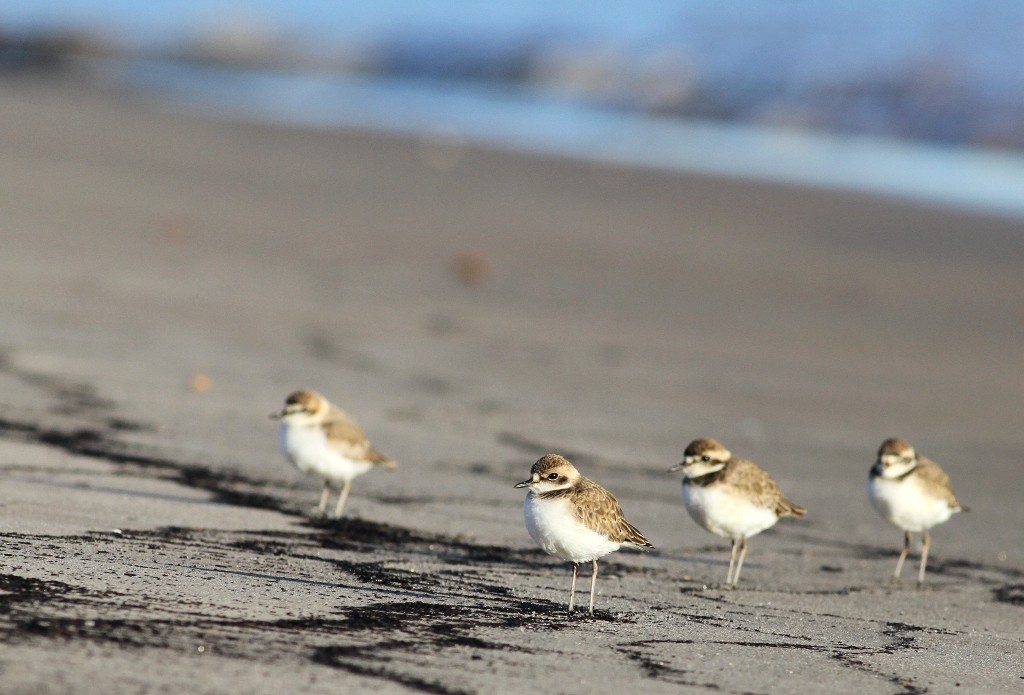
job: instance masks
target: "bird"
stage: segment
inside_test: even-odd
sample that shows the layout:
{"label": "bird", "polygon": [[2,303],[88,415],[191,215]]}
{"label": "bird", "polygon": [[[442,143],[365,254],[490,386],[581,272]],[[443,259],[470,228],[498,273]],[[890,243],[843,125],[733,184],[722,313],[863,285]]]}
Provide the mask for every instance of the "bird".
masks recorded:
{"label": "bird", "polygon": [[325,513],[332,483],[342,483],[334,515],[335,519],[340,517],[348,496],[353,478],[375,468],[393,469],[398,464],[373,448],[358,425],[344,412],[319,393],[309,389],[300,389],[287,396],[283,409],[279,412],[271,414],[271,418],[279,421],[278,438],[280,450],[286,459],[302,472],[320,477],[325,481],[318,509],[319,515]]}
{"label": "bird", "polygon": [[899,580],[910,547],[913,533],[922,533],[921,555],[918,576],[918,585],[924,583],[932,527],[946,521],[954,514],[966,510],[957,501],[953,493],[949,476],[935,463],[918,454],[910,444],[899,438],[889,438],[884,441],[878,450],[876,460],[870,470],[867,487],[868,497],[875,510],[889,522],[904,531],[904,543],[892,579]]}
{"label": "bird", "polygon": [[731,555],[725,586],[735,587],[738,583],[747,548],[749,538],[775,525],[779,518],[786,516],[805,517],[806,509],[795,504],[785,497],[768,474],[751,461],[733,457],[732,453],[716,440],[702,437],[691,442],[685,449],[683,461],[669,469],[669,472],[683,470],[682,493],[683,503],[691,517],[708,532],[731,540]]}
{"label": "bird", "polygon": [[592,569],[589,612],[593,616],[598,559],[617,550],[624,544],[640,549],[655,548],[640,531],[627,521],[616,498],[599,484],[585,477],[565,458],[557,454],[547,454],[532,465],[530,478],[517,484],[514,488],[529,488],[523,506],[526,527],[531,538],[547,553],[574,564],[568,609],[569,615],[573,613],[576,582],[580,563],[592,562]]}

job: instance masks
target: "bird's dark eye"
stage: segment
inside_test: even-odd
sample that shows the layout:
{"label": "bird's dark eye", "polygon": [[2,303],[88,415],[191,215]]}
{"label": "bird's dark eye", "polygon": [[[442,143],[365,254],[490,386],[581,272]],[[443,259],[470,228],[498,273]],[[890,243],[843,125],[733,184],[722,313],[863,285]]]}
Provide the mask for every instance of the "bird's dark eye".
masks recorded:
{"label": "bird's dark eye", "polygon": [[709,455],[703,455],[700,459],[704,462],[709,462],[711,459]]}
{"label": "bird's dark eye", "polygon": [[546,478],[553,481],[558,479],[559,475],[556,473],[550,473]]}

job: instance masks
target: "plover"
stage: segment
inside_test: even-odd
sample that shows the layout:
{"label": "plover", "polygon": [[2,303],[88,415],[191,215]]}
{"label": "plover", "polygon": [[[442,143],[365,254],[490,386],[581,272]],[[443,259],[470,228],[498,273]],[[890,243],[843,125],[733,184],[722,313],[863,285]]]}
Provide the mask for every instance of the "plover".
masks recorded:
{"label": "plover", "polygon": [[396,463],[373,448],[359,427],[341,410],[316,391],[302,389],[288,395],[283,410],[270,416],[279,420],[279,447],[286,459],[302,472],[321,477],[325,480],[318,510],[321,515],[325,511],[332,483],[342,483],[334,515],[339,518],[349,493],[352,479],[374,468],[394,468]]}
{"label": "plover", "polygon": [[597,573],[597,560],[627,544],[637,548],[652,549],[653,545],[633,526],[627,522],[616,498],[599,484],[583,476],[568,460],[557,454],[550,454],[541,458],[532,466],[530,479],[516,484],[515,488],[530,488],[524,503],[524,515],[528,533],[548,554],[573,563],[573,571],[568,611],[573,612],[576,582],[580,562],[592,562],[592,573],[589,612],[593,614]]}
{"label": "plover", "polygon": [[923,533],[918,578],[919,585],[924,581],[930,542],[930,528],[948,520],[953,514],[964,510],[954,497],[949,477],[937,464],[917,454],[911,445],[899,438],[891,438],[884,441],[878,450],[876,460],[870,471],[867,490],[871,504],[886,520],[904,531],[904,542],[893,577],[898,579],[909,550],[913,532]]}
{"label": "plover", "polygon": [[684,472],[682,487],[683,502],[690,515],[700,526],[714,534],[731,540],[731,553],[726,586],[737,586],[747,549],[747,539],[773,526],[782,516],[804,517],[806,510],[787,499],[767,473],[750,461],[733,457],[730,451],[714,439],[696,439],[686,447],[683,461],[669,470]]}

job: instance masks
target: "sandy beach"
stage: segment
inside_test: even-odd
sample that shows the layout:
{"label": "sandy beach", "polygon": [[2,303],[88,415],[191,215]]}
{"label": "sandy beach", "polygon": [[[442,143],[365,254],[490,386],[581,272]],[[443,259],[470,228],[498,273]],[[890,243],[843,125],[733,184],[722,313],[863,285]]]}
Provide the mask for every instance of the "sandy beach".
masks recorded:
{"label": "sandy beach", "polygon": [[[453,140],[393,138],[204,120],[56,77],[5,76],[0,83],[0,242],[0,692],[10,693],[430,692],[716,692],[1019,693],[1024,686],[1024,427],[1024,222],[840,193],[630,169],[469,148]],[[521,479],[548,452],[562,453],[618,497],[627,516],[657,547],[650,554],[624,550],[602,560],[595,617],[565,615],[571,567],[536,549],[523,527]],[[682,508],[675,465],[690,439],[712,436],[769,471],[789,497],[810,511],[752,539],[739,589],[725,590],[728,543],[698,528]],[[345,408],[399,468],[357,478],[342,521],[312,520],[321,482],[298,474],[278,454],[273,413],[290,390],[314,387]],[[863,488],[879,443],[901,435],[946,469],[967,512],[934,529],[927,585],[915,587],[916,548],[901,584],[889,582],[902,537],[870,508]],[[480,276],[460,277],[458,261],[469,256]]]}

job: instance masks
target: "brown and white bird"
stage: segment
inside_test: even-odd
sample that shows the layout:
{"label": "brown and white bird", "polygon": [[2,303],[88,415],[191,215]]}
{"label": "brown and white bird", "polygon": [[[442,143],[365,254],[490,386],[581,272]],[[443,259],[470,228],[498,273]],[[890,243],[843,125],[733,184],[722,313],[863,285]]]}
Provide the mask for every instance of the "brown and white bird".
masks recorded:
{"label": "brown and white bird", "polygon": [[279,420],[279,447],[286,459],[302,472],[320,477],[325,480],[318,510],[322,515],[325,511],[332,483],[342,484],[334,516],[340,517],[349,493],[352,479],[374,468],[393,469],[397,464],[373,448],[359,427],[341,410],[316,391],[304,389],[289,394],[282,410],[270,416]]}
{"label": "brown and white bird", "polygon": [[893,577],[899,578],[911,544],[913,532],[923,533],[918,578],[918,584],[923,584],[930,544],[930,528],[948,520],[953,514],[964,510],[955,499],[948,475],[936,464],[923,456],[919,456],[911,445],[899,438],[890,438],[883,442],[878,450],[876,460],[870,471],[867,490],[871,504],[882,517],[904,531],[904,543]]}
{"label": "brown and white bird", "polygon": [[627,522],[616,498],[603,487],[582,475],[568,460],[557,454],[548,454],[533,464],[530,478],[514,486],[529,489],[524,504],[524,515],[528,533],[548,554],[573,563],[573,572],[568,611],[573,612],[576,582],[580,562],[593,562],[589,612],[593,614],[597,573],[597,560],[626,544],[643,549],[650,549],[654,546],[633,526]]}
{"label": "brown and white bird", "polygon": [[691,517],[702,527],[714,534],[731,540],[731,554],[726,586],[734,586],[738,583],[747,548],[748,539],[772,526],[783,516],[804,517],[806,510],[787,499],[767,473],[750,461],[733,457],[730,451],[713,439],[702,438],[692,441],[685,450],[683,460],[669,471],[683,470],[682,495],[683,503]]}

